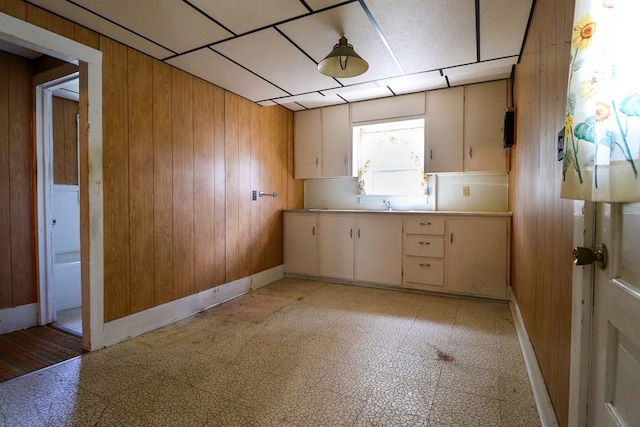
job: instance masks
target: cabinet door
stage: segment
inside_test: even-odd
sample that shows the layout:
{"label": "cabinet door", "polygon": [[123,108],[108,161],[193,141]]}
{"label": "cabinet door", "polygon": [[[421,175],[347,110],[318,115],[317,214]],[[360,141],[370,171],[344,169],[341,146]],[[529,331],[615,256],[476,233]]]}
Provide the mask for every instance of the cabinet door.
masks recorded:
{"label": "cabinet door", "polygon": [[507,279],[508,241],[508,220],[501,218],[496,220],[488,219],[463,219],[459,220],[451,219],[447,221],[448,228],[446,257],[447,269],[447,291],[499,298],[506,298]]}
{"label": "cabinet door", "polygon": [[497,81],[466,86],[465,105],[464,146],[464,153],[465,171],[500,171],[507,170],[507,151],[503,146],[503,135],[504,117],[506,106],[507,89],[505,80]]}
{"label": "cabinet door", "polygon": [[424,92],[398,96],[388,97],[354,103],[351,105],[351,119],[353,123],[360,122],[405,117],[425,114],[425,96]]}
{"label": "cabinet door", "polygon": [[379,283],[399,286],[401,284],[402,268],[402,217],[382,216],[378,215],[367,217],[358,217],[356,223],[357,234],[356,247],[355,280]]}
{"label": "cabinet door", "polygon": [[325,277],[329,277],[353,280],[354,262],[354,239],[355,235],[354,224],[354,217],[350,215],[341,215],[321,214],[318,218],[318,275]]}
{"label": "cabinet door", "polygon": [[316,275],[317,271],[316,266],[316,214],[290,213],[286,213],[284,217],[284,271],[287,273],[310,275]]}
{"label": "cabinet door", "polygon": [[426,153],[427,171],[431,173],[438,172],[459,172],[463,171],[464,87],[455,87],[446,89],[431,91],[427,93],[427,149]]}
{"label": "cabinet door", "polygon": [[322,110],[322,177],[343,177],[350,176],[349,166],[350,164],[351,136],[349,117],[349,104],[341,105],[324,108]]}
{"label": "cabinet door", "polygon": [[322,136],[322,130],[321,109],[313,109],[315,110],[300,111],[295,113],[294,118],[294,176],[297,179],[314,178],[320,178],[320,155]]}

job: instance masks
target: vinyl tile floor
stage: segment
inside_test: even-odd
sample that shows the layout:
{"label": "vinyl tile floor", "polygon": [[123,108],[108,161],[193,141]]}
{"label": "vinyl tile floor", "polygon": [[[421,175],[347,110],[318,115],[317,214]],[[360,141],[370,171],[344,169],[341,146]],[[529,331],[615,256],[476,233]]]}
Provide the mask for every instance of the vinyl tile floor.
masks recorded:
{"label": "vinyl tile floor", "polygon": [[0,385],[0,426],[525,426],[536,426],[540,424],[508,304],[352,286],[286,278],[171,325],[104,349],[96,351]]}

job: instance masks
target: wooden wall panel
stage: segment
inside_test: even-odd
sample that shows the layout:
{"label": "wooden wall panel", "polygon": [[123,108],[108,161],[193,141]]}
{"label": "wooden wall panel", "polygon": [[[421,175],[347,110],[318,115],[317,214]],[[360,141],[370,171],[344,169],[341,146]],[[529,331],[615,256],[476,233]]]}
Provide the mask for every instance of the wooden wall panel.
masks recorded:
{"label": "wooden wall panel", "polygon": [[225,95],[225,146],[226,192],[225,204],[226,216],[225,225],[226,239],[226,283],[239,279],[239,247],[240,243],[239,238],[239,162],[239,99],[237,95],[227,92]]}
{"label": "wooden wall panel", "polygon": [[[10,167],[9,116],[9,102],[0,102],[0,199],[4,202],[0,204],[0,253],[7,255],[0,257],[0,308],[13,307],[12,294],[11,263],[12,254],[11,249],[11,201],[10,197],[11,193],[10,180],[11,180]],[[4,52],[0,52],[0,99],[4,100],[8,99],[9,89],[9,78],[10,74],[9,65],[9,59],[10,55]]]}
{"label": "wooden wall panel", "polygon": [[252,123],[252,110],[259,107],[253,103],[245,99],[239,98],[238,125],[238,152],[239,166],[238,199],[238,246],[239,250],[238,259],[238,277],[248,277],[251,273],[251,233],[258,231],[252,227],[251,218],[251,145]]}
{"label": "wooden wall panel", "polygon": [[[262,169],[261,154],[262,146],[260,137],[261,133],[261,108],[251,108],[251,131],[250,135],[251,142],[250,146],[251,166],[251,189],[259,192],[262,187]],[[252,227],[250,238],[251,258],[251,273],[254,274],[260,271],[262,248],[262,224],[261,205],[257,199],[251,202],[250,209],[250,216]]]}
{"label": "wooden wall panel", "polygon": [[198,293],[214,286],[216,260],[215,259],[215,249],[211,243],[215,240],[215,222],[213,217],[215,210],[215,130],[212,124],[214,120],[214,91],[213,86],[201,80],[194,80],[194,177],[195,181],[194,194],[195,236],[195,288]]}
{"label": "wooden wall panel", "polygon": [[53,175],[55,184],[72,185],[78,185],[78,161],[77,126],[78,102],[54,96],[52,99],[52,123],[53,153]]}
{"label": "wooden wall panel", "polygon": [[20,0],[0,0],[0,12],[1,12],[19,19],[26,21],[27,13],[27,5],[24,1]]}
{"label": "wooden wall panel", "polygon": [[32,104],[32,75],[30,63],[21,58],[11,55],[9,59],[9,67],[12,71],[10,77],[8,90],[9,110],[8,120],[10,124],[9,129],[10,195],[11,207],[11,259],[13,298],[13,307],[31,303],[36,301],[36,292],[34,276],[32,229],[33,225],[33,215],[31,185],[31,136],[30,132]]}
{"label": "wooden wall panel", "polygon": [[510,176],[510,201],[513,214],[512,271],[512,285],[560,424],[566,426],[568,419],[572,265],[571,251],[573,234],[573,201],[559,199],[559,193],[562,177],[562,163],[556,160],[556,134],[564,127],[565,103],[574,0],[538,0],[521,59],[516,69],[514,98],[517,111],[517,142],[512,151],[512,172]]}
{"label": "wooden wall panel", "polygon": [[214,87],[214,123],[215,145],[214,149],[215,163],[214,167],[215,173],[215,182],[214,186],[215,196],[215,211],[213,215],[215,224],[215,240],[213,244],[215,256],[214,284],[217,286],[226,283],[226,211],[225,207],[226,199],[226,175],[225,152],[225,91],[218,87]]}
{"label": "wooden wall panel", "polygon": [[36,6],[29,4],[27,6],[27,22],[55,33],[72,40],[74,40],[75,28],[75,24],[59,16],[55,15]]}
{"label": "wooden wall panel", "polygon": [[136,51],[128,49],[128,77],[129,135],[129,191],[130,213],[130,264],[131,286],[131,312],[135,313],[153,307],[155,300],[154,232],[154,144],[149,135],[153,135],[153,107],[149,100],[153,98],[153,79],[148,78],[153,75],[153,62],[151,58]]}
{"label": "wooden wall panel", "polygon": [[193,193],[194,189],[193,132],[193,78],[180,70],[172,69],[172,128],[173,150],[173,285],[173,295],[175,299],[194,294],[194,200]]}
{"label": "wooden wall panel", "polygon": [[154,228],[154,244],[153,248],[155,273],[155,304],[162,304],[173,300],[173,170],[172,123],[171,119],[172,91],[171,67],[158,61],[153,61],[152,71],[153,81],[153,156]]}
{"label": "wooden wall panel", "polygon": [[102,36],[100,44],[103,55],[103,145],[104,217],[104,305],[104,318],[107,322],[130,314],[131,291],[130,282],[130,238],[129,227],[130,223],[129,200],[129,167],[128,94],[127,90],[128,72],[128,49],[122,45]]}
{"label": "wooden wall panel", "polygon": [[[292,180],[293,113],[280,107],[263,108],[86,29],[19,0],[0,0],[0,10],[103,51],[103,168],[104,190],[104,317],[107,322],[279,265],[282,261],[282,209],[302,207],[302,181]],[[28,164],[22,165],[0,170],[0,192],[20,193],[22,198],[0,207],[0,237],[17,234],[22,242],[31,240],[31,206],[24,206],[23,189],[30,190],[29,181],[13,186],[13,171],[30,171]],[[20,105],[20,119],[9,110],[10,101],[0,103],[0,166],[12,163],[14,157],[28,160],[30,106]],[[0,263],[0,278],[11,274],[20,281],[33,271],[32,260],[18,249],[10,248],[11,257],[17,254],[30,273],[15,274],[17,264]],[[35,286],[31,285],[6,297],[6,286],[0,287],[0,306],[13,304],[9,299],[34,301]],[[7,66],[0,55],[0,98],[9,99],[9,84],[3,73]],[[8,230],[8,226],[19,213],[27,226],[26,241],[22,230]],[[251,190],[280,193],[278,198],[265,197],[251,202]],[[18,134],[27,140],[24,146],[16,148],[8,142]],[[83,205],[83,229],[88,231],[88,205]],[[31,98],[30,78],[20,77],[27,83],[24,101]],[[9,121],[27,124],[19,131],[8,126]],[[87,164],[81,164],[81,182],[86,182]],[[13,239],[3,238],[0,245]],[[88,277],[84,268],[83,281]]]}

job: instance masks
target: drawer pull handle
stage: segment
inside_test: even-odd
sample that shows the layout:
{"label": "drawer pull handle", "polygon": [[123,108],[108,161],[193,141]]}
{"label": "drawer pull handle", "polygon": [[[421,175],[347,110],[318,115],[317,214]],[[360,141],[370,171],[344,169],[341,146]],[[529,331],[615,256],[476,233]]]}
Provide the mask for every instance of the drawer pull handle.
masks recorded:
{"label": "drawer pull handle", "polygon": [[420,263],[419,266],[424,267],[431,267],[431,264],[424,263]]}
{"label": "drawer pull handle", "polygon": [[433,223],[429,222],[420,222],[420,225],[430,225]]}
{"label": "drawer pull handle", "polygon": [[420,241],[419,244],[422,245],[430,245],[431,242],[425,241]]}

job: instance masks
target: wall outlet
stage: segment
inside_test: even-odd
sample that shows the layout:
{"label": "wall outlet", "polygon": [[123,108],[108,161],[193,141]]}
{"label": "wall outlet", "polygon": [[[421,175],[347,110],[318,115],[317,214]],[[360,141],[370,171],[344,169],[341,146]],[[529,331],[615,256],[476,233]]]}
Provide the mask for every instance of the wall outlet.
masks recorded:
{"label": "wall outlet", "polygon": [[462,196],[465,197],[469,197],[470,195],[470,187],[468,186],[463,186],[462,189]]}

